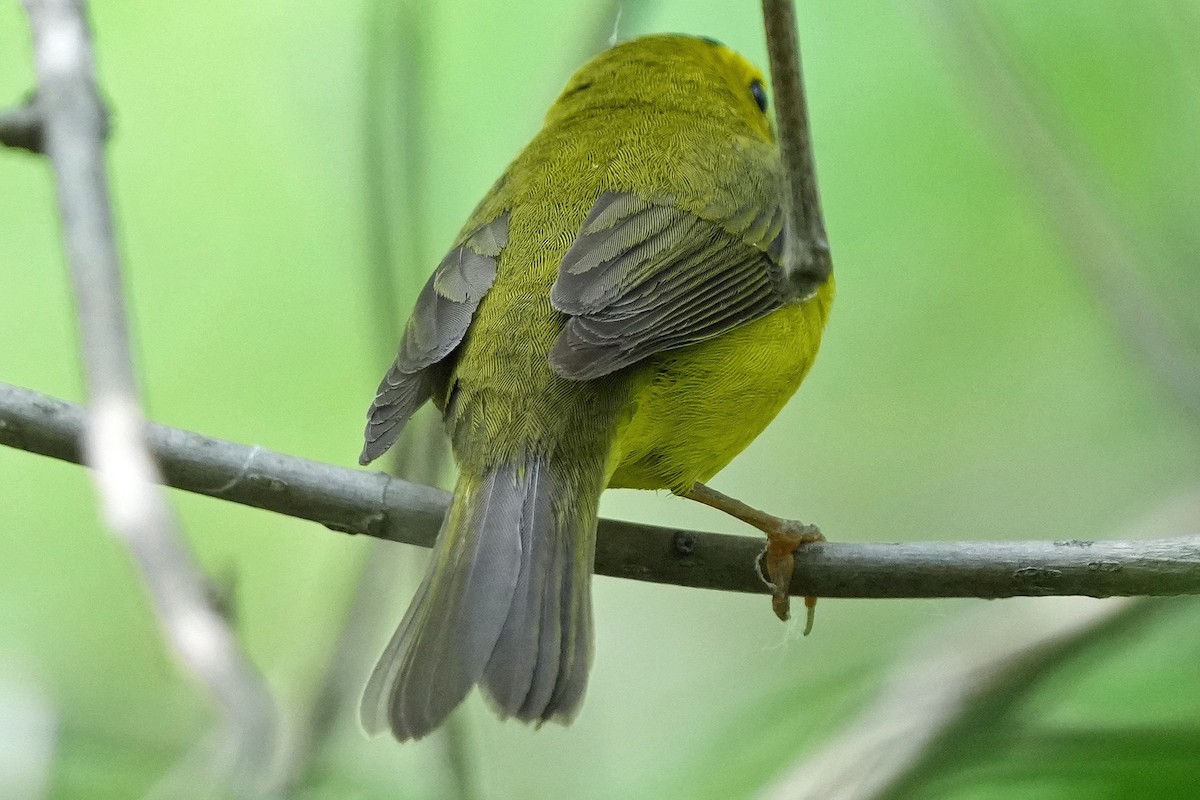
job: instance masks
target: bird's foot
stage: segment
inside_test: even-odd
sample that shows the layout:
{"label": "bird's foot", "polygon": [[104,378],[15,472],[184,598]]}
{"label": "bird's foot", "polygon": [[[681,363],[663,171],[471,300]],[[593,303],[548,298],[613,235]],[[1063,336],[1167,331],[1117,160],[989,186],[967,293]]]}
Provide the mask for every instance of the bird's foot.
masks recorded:
{"label": "bird's foot", "polygon": [[[803,545],[826,541],[826,538],[816,526],[774,516],[753,508],[701,483],[697,483],[684,496],[725,512],[761,530],[767,536],[767,545],[760,559],[760,566],[765,571],[772,595],[772,607],[777,617],[785,621],[790,618],[790,598],[789,591],[794,565],[794,555]],[[813,627],[817,597],[808,595],[804,600],[807,611],[804,635],[808,635]]]}
{"label": "bird's foot", "polygon": [[[761,562],[772,591],[772,608],[779,619],[786,621],[790,616],[790,597],[789,590],[794,567],[795,553],[804,545],[827,541],[817,526],[777,517],[773,517],[759,528],[767,535],[767,545],[761,558]],[[805,596],[805,604],[807,612],[803,635],[808,635],[813,627],[817,597]]]}

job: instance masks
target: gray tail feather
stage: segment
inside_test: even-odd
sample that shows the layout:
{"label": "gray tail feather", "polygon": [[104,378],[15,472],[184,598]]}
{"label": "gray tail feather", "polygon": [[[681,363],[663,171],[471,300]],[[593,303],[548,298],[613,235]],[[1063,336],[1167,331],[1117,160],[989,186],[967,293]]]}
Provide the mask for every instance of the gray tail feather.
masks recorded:
{"label": "gray tail feather", "polygon": [[389,730],[400,740],[421,738],[438,726],[478,683],[501,715],[539,724],[548,720],[568,723],[582,703],[591,659],[592,622],[590,592],[599,486],[581,485],[544,457],[528,457],[523,463],[494,466],[482,479],[461,475],[453,503],[440,531],[429,569],[403,620],[371,676],[360,707],[363,726],[372,734]]}

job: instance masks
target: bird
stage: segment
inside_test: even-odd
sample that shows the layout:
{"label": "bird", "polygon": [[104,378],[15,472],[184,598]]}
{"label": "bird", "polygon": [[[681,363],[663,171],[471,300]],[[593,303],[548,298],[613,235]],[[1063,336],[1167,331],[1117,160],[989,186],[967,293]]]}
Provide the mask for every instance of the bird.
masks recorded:
{"label": "bird", "polygon": [[832,276],[810,292],[800,292],[782,261],[786,236],[784,178],[762,73],[732,49],[710,38],[660,33],[622,42],[596,55],[573,75],[546,115],[543,127],[483,197],[416,299],[395,357],[370,407],[360,462],[366,465],[390,448],[413,413],[429,400],[440,410],[458,469],[457,481],[423,581],[365,687],[359,715],[366,732],[408,741],[429,735],[477,685],[499,716],[534,724],[571,722],[582,705],[593,655],[592,575],[600,494],[607,488],[663,489],[722,509],[761,528],[790,554],[801,543],[821,537],[726,497],[705,484],[765,428],[800,385],[816,355],[835,289]]}

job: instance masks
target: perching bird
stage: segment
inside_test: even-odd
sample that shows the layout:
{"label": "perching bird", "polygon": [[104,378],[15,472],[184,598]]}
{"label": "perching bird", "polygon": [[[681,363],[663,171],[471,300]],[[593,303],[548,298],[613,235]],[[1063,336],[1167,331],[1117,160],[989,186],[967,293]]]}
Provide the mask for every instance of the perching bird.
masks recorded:
{"label": "perching bird", "polygon": [[830,279],[810,297],[799,297],[780,262],[784,239],[783,178],[761,73],[736,53],[712,40],[659,34],[619,44],[595,57],[575,74],[546,116],[544,127],[484,197],[418,297],[396,357],[371,406],[361,461],[365,465],[391,446],[416,408],[431,399],[442,412],[459,470],[457,485],[422,585],[369,680],[360,711],[365,728],[407,740],[428,735],[478,684],[500,715],[530,722],[570,722],[582,703],[592,656],[591,583],[599,496],[606,487],[666,489],[734,512],[736,503],[703,485],[757,436],[796,390],[814,359],[834,290]]}

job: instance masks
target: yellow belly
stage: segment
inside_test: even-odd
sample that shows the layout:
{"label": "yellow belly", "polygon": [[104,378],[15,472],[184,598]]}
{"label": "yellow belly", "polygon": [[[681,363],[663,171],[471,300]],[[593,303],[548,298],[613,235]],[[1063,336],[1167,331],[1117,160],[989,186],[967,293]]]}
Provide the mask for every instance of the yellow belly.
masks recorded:
{"label": "yellow belly", "polygon": [[833,293],[832,277],[811,300],[786,306],[760,319],[701,344],[658,355],[638,371],[627,420],[617,439],[610,458],[613,469],[608,485],[612,488],[670,489],[678,493],[690,490],[695,483],[709,480],[757,437],[795,392],[814,360]]}

